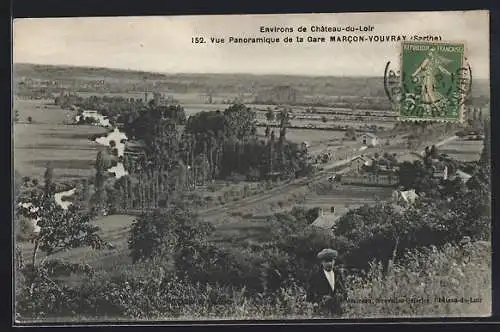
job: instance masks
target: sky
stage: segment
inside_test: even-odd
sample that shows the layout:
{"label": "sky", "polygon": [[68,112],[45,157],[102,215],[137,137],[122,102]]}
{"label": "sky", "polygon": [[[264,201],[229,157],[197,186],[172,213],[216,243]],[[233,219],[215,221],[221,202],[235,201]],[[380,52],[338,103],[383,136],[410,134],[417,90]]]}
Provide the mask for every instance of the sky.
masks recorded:
{"label": "sky", "polygon": [[[474,75],[479,78],[489,78],[489,13],[485,11],[455,11],[457,12],[365,13],[251,15],[116,17],[56,18],[16,19],[13,24],[13,63],[26,63],[102,67],[170,73],[235,73],[340,76],[382,76],[387,61],[398,63],[401,46],[399,42],[328,43],[233,44],[226,43],[229,37],[296,37],[319,36],[344,35],[369,36],[404,35],[408,38],[414,35],[440,35],[443,40],[464,42],[467,50],[467,57]],[[298,27],[303,26],[309,29],[312,25],[336,27],[357,26],[373,26],[373,32],[341,32],[327,33],[297,32]],[[196,36],[225,38],[226,44],[192,44],[192,38]],[[259,31],[261,26],[273,27],[277,26],[294,28],[294,33],[263,33]]]}

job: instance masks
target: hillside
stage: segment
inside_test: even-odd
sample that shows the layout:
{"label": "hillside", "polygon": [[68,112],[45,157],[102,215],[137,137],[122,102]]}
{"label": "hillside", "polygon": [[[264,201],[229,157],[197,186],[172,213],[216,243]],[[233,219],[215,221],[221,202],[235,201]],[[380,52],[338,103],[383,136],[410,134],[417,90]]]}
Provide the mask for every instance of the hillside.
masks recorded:
{"label": "hillside", "polygon": [[[382,77],[361,77],[307,76],[273,75],[235,74],[167,74],[119,69],[63,66],[41,65],[19,63],[14,65],[14,78],[28,77],[34,79],[71,81],[76,80],[104,80],[111,84],[123,83],[136,85],[139,90],[142,84],[158,84],[174,92],[197,92],[202,91],[251,93],[260,90],[281,85],[291,86],[306,94],[312,94],[338,96],[362,96],[385,97]],[[489,96],[489,82],[485,80],[475,80],[473,86],[473,96],[483,95]]]}

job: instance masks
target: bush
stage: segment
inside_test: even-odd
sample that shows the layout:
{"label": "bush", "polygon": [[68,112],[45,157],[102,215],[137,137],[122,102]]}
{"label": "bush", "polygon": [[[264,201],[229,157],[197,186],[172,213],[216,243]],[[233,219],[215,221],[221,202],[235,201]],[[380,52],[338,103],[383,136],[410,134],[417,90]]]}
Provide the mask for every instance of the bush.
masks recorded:
{"label": "bush", "polygon": [[[151,265],[151,272],[140,276],[93,277],[81,286],[63,289],[61,294],[48,287],[36,287],[31,302],[26,298],[20,302],[19,319],[24,320],[42,318],[52,318],[73,320],[76,315],[79,320],[94,320],[105,317],[110,320],[119,319],[215,319],[228,318],[235,319],[306,318],[311,317],[313,305],[305,300],[305,290],[293,283],[287,284],[280,288],[274,296],[258,295],[249,296],[246,287],[235,287],[204,283],[192,283],[169,274]],[[37,316],[31,314],[27,309],[33,309]]]}
{"label": "bush", "polygon": [[179,207],[174,207],[162,212],[156,211],[150,214],[145,214],[134,221],[130,232],[129,247],[133,261],[150,260],[160,256],[163,257],[171,257],[181,250],[194,246],[205,241],[207,237],[213,230],[213,226],[198,219],[198,217],[189,211]]}
{"label": "bush", "polygon": [[[407,317],[464,316],[488,316],[491,312],[491,248],[489,242],[474,242],[463,247],[447,244],[439,249],[433,246],[419,250],[408,251],[394,266],[390,274],[386,277],[382,272],[383,268],[380,263],[373,262],[367,276],[363,278],[359,277],[351,279],[348,295],[350,299],[396,299],[401,303],[359,304],[349,303],[346,316],[350,318],[389,317],[403,316]],[[481,299],[481,302],[468,304],[462,303],[440,303],[435,300],[442,297],[461,299]],[[416,302],[421,299],[427,302],[423,303]]]}

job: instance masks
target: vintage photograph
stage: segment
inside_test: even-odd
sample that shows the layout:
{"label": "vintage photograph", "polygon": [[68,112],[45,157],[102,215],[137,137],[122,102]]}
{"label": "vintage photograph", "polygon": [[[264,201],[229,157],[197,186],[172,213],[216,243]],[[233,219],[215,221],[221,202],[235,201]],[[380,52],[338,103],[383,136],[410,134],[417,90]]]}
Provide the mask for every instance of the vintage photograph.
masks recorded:
{"label": "vintage photograph", "polygon": [[491,315],[491,200],[489,11],[472,11],[115,17],[29,18],[13,20],[12,145],[13,193],[13,313],[16,324],[171,321],[338,319],[454,317],[486,317]]}

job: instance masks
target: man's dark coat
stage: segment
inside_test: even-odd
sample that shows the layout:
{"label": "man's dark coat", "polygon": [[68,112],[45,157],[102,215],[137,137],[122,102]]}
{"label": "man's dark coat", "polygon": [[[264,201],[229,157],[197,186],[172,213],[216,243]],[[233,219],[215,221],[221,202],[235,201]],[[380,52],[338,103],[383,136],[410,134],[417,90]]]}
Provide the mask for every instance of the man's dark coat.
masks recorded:
{"label": "man's dark coat", "polygon": [[347,295],[343,273],[338,267],[334,267],[335,279],[335,290],[333,291],[323,270],[322,265],[318,268],[314,270],[308,284],[307,299],[311,302],[321,304],[329,311],[334,312],[339,312],[341,304],[346,299]]}

